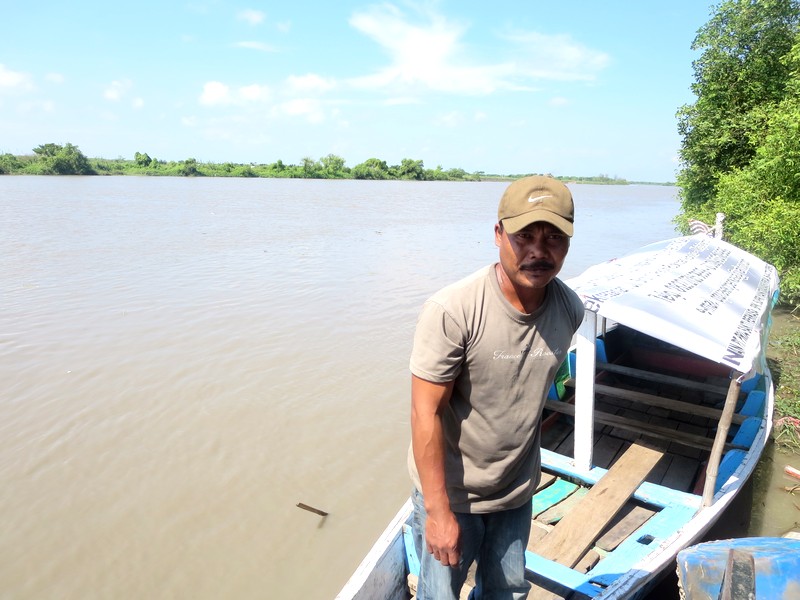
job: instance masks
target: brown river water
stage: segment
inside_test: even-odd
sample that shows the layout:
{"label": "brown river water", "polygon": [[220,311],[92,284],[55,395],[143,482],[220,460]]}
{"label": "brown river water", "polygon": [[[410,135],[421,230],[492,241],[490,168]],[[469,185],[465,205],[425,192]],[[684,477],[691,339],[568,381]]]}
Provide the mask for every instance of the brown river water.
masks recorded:
{"label": "brown river water", "polygon": [[[0,586],[0,597],[48,599],[231,598],[332,599],[411,490],[404,463],[408,439],[408,355],[416,313],[428,294],[496,259],[492,228],[503,183],[388,182],[110,177],[0,177]],[[675,187],[571,185],[577,204],[576,232],[563,277],[644,244],[675,235],[671,221],[678,209]],[[794,510],[783,492],[757,492],[753,506],[764,531],[783,528],[775,514]],[[330,513],[325,519],[295,506],[301,502]],[[759,478],[764,489],[779,489],[769,474]],[[782,456],[769,461],[781,475]]]}

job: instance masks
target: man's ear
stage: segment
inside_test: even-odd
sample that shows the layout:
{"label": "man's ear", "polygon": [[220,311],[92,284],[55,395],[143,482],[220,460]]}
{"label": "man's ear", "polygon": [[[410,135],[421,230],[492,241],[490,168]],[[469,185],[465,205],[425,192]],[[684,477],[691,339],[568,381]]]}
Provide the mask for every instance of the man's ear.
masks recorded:
{"label": "man's ear", "polygon": [[494,227],[495,235],[495,245],[499,247],[501,243],[503,231],[504,231],[503,227],[502,222],[497,222]]}

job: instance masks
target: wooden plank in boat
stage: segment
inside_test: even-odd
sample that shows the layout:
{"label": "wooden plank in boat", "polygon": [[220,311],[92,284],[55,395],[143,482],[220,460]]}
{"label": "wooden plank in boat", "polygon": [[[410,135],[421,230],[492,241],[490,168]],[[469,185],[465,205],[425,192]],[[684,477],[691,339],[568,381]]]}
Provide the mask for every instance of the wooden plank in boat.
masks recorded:
{"label": "wooden plank in boat", "polygon": [[706,392],[718,394],[725,397],[727,393],[727,385],[723,386],[713,384],[691,381],[681,377],[671,376],[626,366],[607,363],[597,363],[597,369],[630,376],[639,379],[682,387],[689,387]]}
{"label": "wooden plank in boat", "polygon": [[536,493],[532,498],[533,508],[532,512],[534,518],[552,506],[562,501],[575,491],[578,487],[577,485],[558,477],[551,485]]}
{"label": "wooden plank in boat", "polygon": [[647,435],[642,435],[639,439],[640,442],[644,444],[658,449],[666,452],[671,442],[661,438],[652,437]]}
{"label": "wooden plank in boat", "polygon": [[665,458],[660,461],[656,466],[648,475],[646,479],[647,482],[660,485],[669,465],[669,460]]}
{"label": "wooden plank in boat", "polygon": [[[705,417],[718,421],[722,414],[721,410],[705,406],[632,390],[599,384],[595,384],[595,393],[602,394],[635,402],[643,403],[649,406],[661,407],[684,414]],[[732,423],[741,423],[746,418],[742,415],[735,414]]]}
{"label": "wooden plank in boat", "polygon": [[587,552],[579,561],[574,568],[577,571],[581,573],[586,573],[598,563],[601,557],[596,551],[592,549]]}
{"label": "wooden plank in boat", "polygon": [[556,476],[552,474],[545,471],[541,471],[540,479],[537,487],[536,492],[541,490],[548,486],[556,480]]}
{"label": "wooden plank in boat", "polygon": [[648,415],[652,417],[667,418],[670,416],[670,410],[666,408],[654,406],[650,406],[646,411]]}
{"label": "wooden plank in boat", "polygon": [[532,518],[532,522],[527,549],[532,550],[535,543],[549,533],[553,529],[553,525],[548,525]]}
{"label": "wooden plank in boat", "polygon": [[[714,440],[691,434],[685,433],[636,420],[622,417],[598,411],[595,411],[594,415],[596,422],[612,425],[616,427],[638,431],[642,434],[703,449],[710,450]],[[545,405],[548,409],[567,414],[574,415],[575,406],[558,401],[548,400]],[[726,443],[725,450],[737,447]]]}
{"label": "wooden plank in boat", "polygon": [[574,446],[574,429],[552,450],[558,454],[569,456],[573,454]]}
{"label": "wooden plank in boat", "polygon": [[580,503],[556,525],[552,532],[536,545],[534,551],[541,556],[572,568],[628,500],[650,471],[662,457],[664,453],[639,444],[633,444],[593,487]]}
{"label": "wooden plank in boat", "polygon": [[564,600],[573,598],[573,591],[571,588],[549,580],[537,573],[526,569],[526,577],[531,585],[531,588],[528,595],[528,600]]}
{"label": "wooden plank in boat", "polygon": [[[702,453],[702,449],[687,447],[681,444],[670,444],[668,450],[669,452],[697,460],[701,459]],[[708,428],[688,423],[680,423],[677,429],[680,431],[702,436],[707,437],[709,433]]]}
{"label": "wooden plank in boat", "polygon": [[571,435],[574,430],[574,424],[565,419],[556,420],[547,431],[542,431],[542,441],[543,447],[553,450],[561,444],[565,438]]}
{"label": "wooden plank in boat", "polygon": [[610,524],[604,534],[595,542],[595,546],[605,551],[610,552],[648,520],[656,512],[644,507],[629,503],[620,512]]}
{"label": "wooden plank in boat", "polygon": [[537,516],[535,520],[548,524],[553,524],[558,522],[567,514],[585,497],[589,490],[585,487],[581,487],[560,502],[552,506]]}
{"label": "wooden plank in boat", "polygon": [[[531,583],[531,589],[527,597],[530,600],[591,600],[596,594],[589,595],[580,591],[550,580],[543,576],[531,570],[526,568],[526,579]],[[588,583],[587,585],[596,589],[598,593],[602,591],[602,587]]]}
{"label": "wooden plank in boat", "polygon": [[597,438],[593,448],[593,461],[595,465],[606,469],[612,464],[615,457],[619,454],[620,450],[625,443],[625,441],[604,435]]}
{"label": "wooden plank in boat", "polygon": [[670,463],[661,481],[661,485],[674,489],[688,492],[692,490],[700,463],[700,461],[677,455],[673,455],[671,459]]}

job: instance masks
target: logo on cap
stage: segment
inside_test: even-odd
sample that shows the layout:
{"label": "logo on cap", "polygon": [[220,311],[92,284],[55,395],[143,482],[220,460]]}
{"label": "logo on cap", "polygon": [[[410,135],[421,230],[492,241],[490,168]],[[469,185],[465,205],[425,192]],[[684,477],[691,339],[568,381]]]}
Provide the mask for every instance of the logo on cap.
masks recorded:
{"label": "logo on cap", "polygon": [[542,203],[544,199],[551,198],[554,196],[550,195],[540,195],[542,196],[532,197],[532,196],[528,198],[528,202],[531,203]]}

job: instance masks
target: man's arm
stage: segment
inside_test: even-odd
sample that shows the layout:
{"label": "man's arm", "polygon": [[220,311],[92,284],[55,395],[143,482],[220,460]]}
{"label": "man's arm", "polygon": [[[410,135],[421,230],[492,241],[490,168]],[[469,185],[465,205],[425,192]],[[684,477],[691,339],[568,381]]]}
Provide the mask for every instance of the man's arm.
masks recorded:
{"label": "man's arm", "polygon": [[445,444],[442,427],[441,412],[449,403],[453,388],[453,382],[439,383],[430,382],[412,375],[411,393],[412,397],[411,424],[413,454],[420,480],[427,518],[425,534],[427,549],[436,559],[446,566],[456,566],[460,560],[459,529],[458,523],[451,509],[445,482]]}

